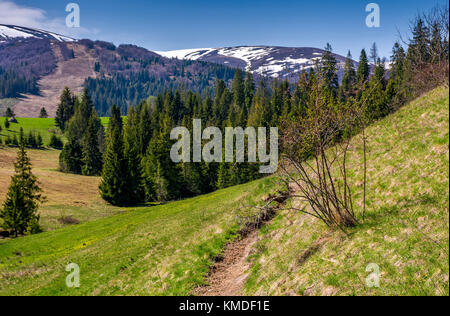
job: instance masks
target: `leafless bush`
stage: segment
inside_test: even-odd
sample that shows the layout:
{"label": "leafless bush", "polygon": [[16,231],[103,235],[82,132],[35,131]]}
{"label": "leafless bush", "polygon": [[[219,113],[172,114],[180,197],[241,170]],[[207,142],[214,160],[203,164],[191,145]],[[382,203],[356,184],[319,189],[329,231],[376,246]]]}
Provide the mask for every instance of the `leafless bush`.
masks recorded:
{"label": "leafless bush", "polygon": [[364,129],[363,107],[356,104],[339,107],[327,104],[326,99],[321,97],[319,87],[317,87],[316,99],[310,114],[294,123],[289,123],[282,137],[282,145],[283,159],[281,167],[285,181],[297,186],[297,192],[293,196],[309,202],[310,210],[292,208],[322,220],[327,226],[336,226],[342,228],[355,226],[358,222],[354,209],[354,202],[352,194],[352,184],[349,180],[348,174],[349,170],[348,164],[351,136],[362,130],[362,137],[364,148],[364,154],[361,166],[352,167],[364,169],[364,182],[363,215],[365,211],[366,157],[365,145],[366,141]]}
{"label": "leafless bush", "polygon": [[59,223],[65,225],[78,225],[80,223],[79,220],[76,219],[71,216],[61,216],[58,220]]}

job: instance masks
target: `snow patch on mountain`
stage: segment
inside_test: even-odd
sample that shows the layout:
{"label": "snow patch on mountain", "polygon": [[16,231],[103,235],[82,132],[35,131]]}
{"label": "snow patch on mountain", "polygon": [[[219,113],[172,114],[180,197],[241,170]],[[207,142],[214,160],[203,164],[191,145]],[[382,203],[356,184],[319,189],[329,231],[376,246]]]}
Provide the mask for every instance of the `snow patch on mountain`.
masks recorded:
{"label": "snow patch on mountain", "polygon": [[[165,57],[181,59],[204,61],[227,65],[231,67],[238,68],[261,75],[276,78],[285,78],[294,80],[302,71],[314,67],[321,59],[324,53],[321,49],[305,47],[301,48],[280,47],[272,46],[240,46],[238,47],[189,49],[161,52],[155,52]],[[335,55],[338,63],[338,68],[342,68],[345,58],[339,55]],[[339,69],[340,74],[343,69]]]}
{"label": "snow patch on mountain", "polygon": [[18,26],[10,25],[6,25],[0,24],[0,42],[2,42],[13,39],[20,38],[34,38],[55,40],[61,42],[71,42],[76,40],[69,37],[51,32],[35,29]]}

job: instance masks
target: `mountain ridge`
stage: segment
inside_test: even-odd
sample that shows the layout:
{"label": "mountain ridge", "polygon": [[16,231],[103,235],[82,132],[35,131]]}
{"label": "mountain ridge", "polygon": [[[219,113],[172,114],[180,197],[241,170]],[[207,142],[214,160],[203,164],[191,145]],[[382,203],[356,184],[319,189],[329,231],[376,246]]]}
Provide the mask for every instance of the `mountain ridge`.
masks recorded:
{"label": "mountain ridge", "polygon": [[[263,76],[281,79],[296,80],[301,72],[309,69],[315,66],[325,53],[325,50],[312,47],[289,47],[260,45],[258,46],[240,46],[217,48],[188,49],[168,51],[154,51],[160,55],[169,58],[203,61],[226,65],[248,71]],[[342,74],[346,58],[337,54],[333,54],[337,61],[339,74]]]}

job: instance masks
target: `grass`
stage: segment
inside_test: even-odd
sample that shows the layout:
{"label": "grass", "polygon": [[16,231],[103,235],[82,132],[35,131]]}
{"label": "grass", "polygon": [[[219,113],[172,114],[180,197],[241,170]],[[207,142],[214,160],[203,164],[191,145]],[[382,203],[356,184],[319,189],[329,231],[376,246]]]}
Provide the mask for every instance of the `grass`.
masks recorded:
{"label": "grass", "polygon": [[[0,137],[5,139],[8,135],[12,138],[15,134],[18,138],[19,134],[20,128],[23,128],[25,135],[31,131],[36,133],[40,133],[43,139],[44,146],[48,146],[52,133],[61,134],[59,130],[55,125],[55,118],[17,118],[18,123],[10,123],[9,129],[7,130],[4,125],[5,117],[0,117],[0,124],[2,128],[2,131],[0,131]],[[103,125],[107,127],[109,123],[109,117],[102,117],[100,119]]]}
{"label": "grass", "polygon": [[[58,171],[58,162],[60,151],[54,150],[27,150],[33,166],[33,173],[38,177],[44,194],[47,198],[47,202],[40,208],[41,224],[44,230],[52,230],[65,226],[58,220],[64,216],[71,216],[80,221],[85,222],[116,214],[123,211],[119,208],[113,207],[105,203],[100,197],[98,191],[98,186],[100,181],[100,177],[85,177],[80,175],[68,174],[62,173]],[[17,155],[17,148],[0,148],[0,206],[6,195],[10,181],[10,178],[14,173],[13,164]]]}
{"label": "grass", "polygon": [[[368,167],[368,216],[364,222],[350,231],[348,236],[339,231],[331,230],[321,223],[305,215],[288,211],[281,212],[272,223],[260,232],[260,240],[251,259],[253,263],[244,293],[253,295],[449,295],[449,89],[439,88],[406,106],[393,115],[376,123],[368,129],[369,140]],[[353,194],[360,200],[362,193],[362,173],[360,169],[361,145],[355,140],[350,163],[354,167],[350,179],[359,186]],[[372,262],[380,267],[380,288],[366,286],[366,279],[370,273],[365,270]],[[300,206],[304,203],[296,200],[290,202]]]}
{"label": "grass", "polygon": [[[236,218],[239,206],[261,200],[263,196],[275,186],[274,179],[267,178],[262,180],[223,190],[207,195],[163,205],[123,209],[121,214],[81,224],[13,240],[0,241],[0,295],[188,295],[198,285],[203,283],[213,258],[221,253],[226,243],[235,236],[238,227]],[[66,265],[71,262],[78,264],[81,270],[81,288],[71,289],[66,287],[65,280],[68,274],[65,270]]]}

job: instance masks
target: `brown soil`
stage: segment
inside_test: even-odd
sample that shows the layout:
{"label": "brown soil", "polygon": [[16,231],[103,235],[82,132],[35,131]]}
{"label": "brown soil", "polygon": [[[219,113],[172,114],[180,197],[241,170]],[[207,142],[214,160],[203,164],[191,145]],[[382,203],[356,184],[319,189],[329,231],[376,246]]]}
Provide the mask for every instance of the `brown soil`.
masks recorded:
{"label": "brown soil", "polygon": [[67,86],[74,92],[78,94],[82,92],[84,82],[86,78],[96,76],[94,69],[95,59],[86,47],[75,43],[71,43],[67,45],[74,51],[75,58],[64,61],[62,57],[61,52],[58,46],[53,46],[53,50],[57,61],[57,68],[50,74],[41,78],[38,82],[39,87],[41,92],[41,96],[29,95],[24,95],[14,107],[14,111],[18,117],[39,117],[41,107],[45,107],[49,116],[54,118],[62,90]]}
{"label": "brown soil", "polygon": [[276,214],[279,209],[283,206],[289,195],[282,194],[278,196],[270,196],[267,200],[274,201],[278,203],[277,207],[268,211],[263,212],[255,218],[254,222],[247,224],[240,232],[240,238],[229,244],[227,246],[221,258],[217,259],[215,264],[211,270],[207,280],[207,286],[198,287],[194,291],[194,295],[201,296],[239,296],[243,295],[243,287],[248,276],[248,272],[251,267],[251,263],[248,258],[251,255],[255,245],[259,241],[258,233],[261,226],[269,223]]}

